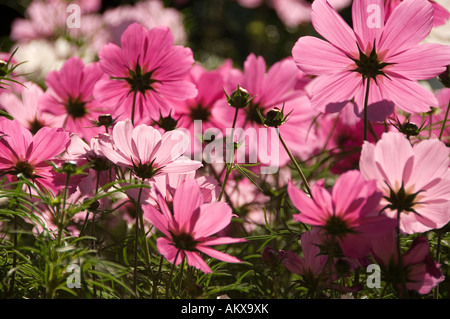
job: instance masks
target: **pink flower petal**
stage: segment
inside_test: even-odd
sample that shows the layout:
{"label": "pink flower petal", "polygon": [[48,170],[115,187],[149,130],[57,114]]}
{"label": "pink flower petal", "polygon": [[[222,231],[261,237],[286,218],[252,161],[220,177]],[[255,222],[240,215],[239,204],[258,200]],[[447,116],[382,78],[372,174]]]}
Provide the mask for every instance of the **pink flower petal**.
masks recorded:
{"label": "pink flower petal", "polygon": [[361,0],[359,1],[354,1],[352,7],[352,15],[353,29],[358,39],[360,49],[368,55],[373,48],[374,42],[376,43],[384,28],[384,0]]}
{"label": "pink flower petal", "polygon": [[216,259],[231,263],[240,263],[243,261],[241,261],[237,258],[228,254],[221,252],[207,246],[199,245],[197,245],[197,249],[202,252]]}
{"label": "pink flower petal", "polygon": [[221,202],[215,202],[211,203],[206,203],[201,205],[198,219],[195,224],[192,230],[193,235],[197,238],[208,237],[218,232],[228,226],[231,221],[232,215],[232,211],[228,204]]}
{"label": "pink flower petal", "polygon": [[358,53],[357,40],[353,31],[349,26],[330,4],[325,0],[315,0],[312,5],[311,21],[316,31],[332,44],[343,51],[347,54],[353,57],[358,57]]}
{"label": "pink flower petal", "polygon": [[309,36],[299,37],[292,50],[292,54],[295,62],[299,69],[308,74],[319,75],[329,75],[340,71],[349,69],[350,65],[354,65],[354,62],[347,57],[343,52],[328,42],[318,38]]}
{"label": "pink flower petal", "polygon": [[33,163],[38,163],[43,161],[52,159],[66,150],[67,147],[70,143],[70,138],[68,133],[61,128],[56,128],[42,127],[36,134],[33,139],[31,150],[28,160],[28,162]]}
{"label": "pink flower petal", "polygon": [[381,36],[377,50],[381,52],[387,52],[385,59],[386,59],[413,47],[422,41],[431,31],[433,23],[433,8],[431,4],[428,0],[404,0],[395,8],[385,24],[385,27]]}
{"label": "pink flower petal", "polygon": [[450,62],[450,46],[446,46],[432,43],[423,43],[386,60],[386,62],[393,63],[390,67],[391,71],[399,74],[411,80],[426,80],[437,76],[445,71],[446,67]]}
{"label": "pink flower petal", "polygon": [[191,233],[197,220],[199,217],[199,208],[203,202],[203,199],[201,194],[200,187],[196,180],[186,180],[182,185],[177,188],[174,198],[173,202],[174,212],[174,218],[177,222],[180,228],[180,231]]}

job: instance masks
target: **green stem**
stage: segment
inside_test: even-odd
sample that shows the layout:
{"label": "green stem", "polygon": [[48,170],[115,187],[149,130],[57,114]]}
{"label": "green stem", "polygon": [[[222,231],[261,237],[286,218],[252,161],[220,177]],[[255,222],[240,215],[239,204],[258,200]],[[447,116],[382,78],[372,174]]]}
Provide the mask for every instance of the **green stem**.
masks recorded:
{"label": "green stem", "polygon": [[398,268],[400,272],[402,288],[402,293],[399,297],[407,296],[408,294],[406,283],[405,273],[402,260],[401,246],[400,241],[400,235],[401,237],[400,230],[400,217],[401,211],[397,211],[397,216],[398,224],[396,234],[397,239],[396,237],[398,264]]}
{"label": "green stem", "polygon": [[146,236],[145,227],[143,216],[143,214],[140,203],[141,203],[142,190],[143,190],[145,182],[145,178],[142,178],[142,183],[140,188],[139,191],[137,202],[137,213],[139,216],[140,221],[141,235],[144,245],[144,252],[148,267],[150,264],[150,256],[148,244]]}
{"label": "green stem", "polygon": [[234,143],[234,134],[237,117],[239,108],[236,108],[234,117],[232,125],[231,138],[232,151],[230,157],[231,158],[227,158],[225,163],[226,167],[226,171],[223,183],[222,184],[221,192],[219,196],[218,201],[220,202],[224,194],[226,185],[230,174],[231,174],[232,170],[232,166],[234,161],[235,150]]}
{"label": "green stem", "polygon": [[308,193],[311,197],[312,199],[312,196],[310,188],[306,178],[300,167],[292,154],[287,146],[280,133],[278,128],[276,128],[279,138],[282,144],[290,158],[293,164],[294,164],[297,171],[300,175],[306,189]]}
{"label": "green stem", "polygon": [[[438,232],[438,235],[436,249],[436,255],[435,257],[436,263],[440,263],[440,253],[442,236],[441,232]],[[439,299],[439,282],[434,289],[433,294],[433,298],[435,299]]]}
{"label": "green stem", "polygon": [[135,89],[133,95],[132,109],[131,120],[134,127],[134,122],[135,110],[136,102],[137,92]]}
{"label": "green stem", "polygon": [[153,288],[152,295],[152,299],[155,299],[157,291],[162,268],[164,258],[161,254],[160,259],[160,261],[156,278],[153,282]]}
{"label": "green stem", "polygon": [[368,140],[367,139],[368,124],[367,113],[368,100],[369,96],[370,81],[370,77],[368,77],[367,80],[366,90],[365,94],[364,107],[364,141]]}
{"label": "green stem", "polygon": [[176,253],[174,261],[171,268],[170,274],[168,280],[166,284],[166,292],[165,299],[168,299],[170,291],[170,287],[172,280],[174,270],[176,263],[177,260],[180,252],[180,248]]}
{"label": "green stem", "polygon": [[70,178],[70,174],[67,174],[66,179],[65,186],[63,194],[63,202],[62,209],[60,213],[60,218],[58,228],[58,243],[61,244],[63,228],[64,228],[65,218],[65,212],[67,196],[67,192]]}
{"label": "green stem", "polygon": [[445,115],[442,126],[440,132],[439,136],[439,140],[441,140],[446,124],[446,120],[447,122],[450,106],[450,101],[449,101]]}

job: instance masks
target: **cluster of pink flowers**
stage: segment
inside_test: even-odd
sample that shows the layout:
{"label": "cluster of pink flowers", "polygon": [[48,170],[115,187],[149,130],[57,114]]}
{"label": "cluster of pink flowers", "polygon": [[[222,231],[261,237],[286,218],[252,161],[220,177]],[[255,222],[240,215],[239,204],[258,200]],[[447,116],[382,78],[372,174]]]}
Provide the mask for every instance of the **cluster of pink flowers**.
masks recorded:
{"label": "cluster of pink flowers", "polygon": [[[115,23],[121,34],[120,41],[109,35],[97,50],[98,61],[86,62],[75,56],[66,59],[60,68],[47,73],[42,87],[31,81],[23,81],[24,88],[0,89],[0,108],[15,119],[0,118],[0,173],[6,177],[5,185],[26,179],[36,187],[23,187],[25,192],[35,194],[46,193],[53,198],[63,196],[68,205],[77,205],[102,193],[113,192],[114,201],[102,196],[100,207],[118,207],[126,199],[134,204],[135,219],[124,210],[126,221],[149,236],[156,234],[156,249],[165,259],[176,266],[183,261],[205,273],[213,273],[205,256],[231,263],[240,263],[241,259],[210,246],[247,243],[246,235],[276,221],[278,206],[272,214],[273,198],[285,194],[295,209],[291,219],[308,227],[301,237],[302,257],[297,251],[279,250],[277,256],[290,271],[302,277],[304,283],[316,284],[322,279],[330,289],[339,274],[338,264],[345,260],[353,269],[366,265],[368,259],[378,263],[403,296],[409,289],[425,295],[444,279],[439,263],[432,258],[426,232],[443,228],[450,222],[450,190],[448,109],[450,100],[450,88],[444,88],[435,94],[418,83],[448,73],[450,46],[422,42],[434,26],[449,18],[448,12],[430,0],[385,1],[381,0],[353,0],[351,28],[333,7],[344,8],[350,1],[274,1],[270,3],[289,27],[311,21],[314,28],[324,39],[308,36],[298,38],[291,55],[269,66],[263,57],[250,52],[241,69],[228,61],[210,71],[195,60],[191,49],[180,44],[170,26],[141,23]],[[52,20],[52,24],[37,23],[61,10],[63,1],[34,1],[29,9],[30,18],[14,23],[12,37],[19,42],[51,37],[65,21]],[[45,227],[57,232],[61,221],[48,203],[39,203]],[[85,16],[99,10],[99,2],[77,1]],[[398,249],[400,237],[417,234],[406,254]],[[298,177],[300,166],[310,166],[307,176],[310,186]],[[137,5],[137,11],[151,10],[157,1]],[[81,231],[68,221],[64,228],[74,236]],[[238,1],[249,8],[259,6],[262,1]],[[243,229],[233,229],[232,218],[242,220]],[[73,215],[73,221],[82,221],[89,214]],[[277,168],[273,170],[257,170],[259,164]],[[321,173],[323,163],[329,164],[330,172]],[[309,9],[296,16],[296,6]],[[119,197],[114,191],[117,186],[124,188]],[[119,16],[130,17],[134,14],[115,12]]]}

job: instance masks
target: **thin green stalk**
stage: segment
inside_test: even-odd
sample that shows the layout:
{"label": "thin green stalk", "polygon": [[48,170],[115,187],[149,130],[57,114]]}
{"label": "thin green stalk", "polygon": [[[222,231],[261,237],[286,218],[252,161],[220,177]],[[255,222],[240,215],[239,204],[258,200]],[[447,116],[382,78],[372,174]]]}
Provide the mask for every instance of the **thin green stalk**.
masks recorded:
{"label": "thin green stalk", "polygon": [[145,182],[145,178],[142,178],[142,182],[141,186],[139,190],[137,202],[137,213],[139,217],[140,221],[139,220],[141,233],[142,240],[144,244],[144,252],[148,267],[150,264],[150,255],[149,250],[148,243],[146,238],[145,227],[142,210],[141,207],[141,201],[142,193],[144,186]]}
{"label": "thin green stalk", "polygon": [[61,208],[59,219],[60,217],[58,228],[58,243],[61,244],[63,228],[64,224],[65,216],[65,211],[67,196],[67,192],[69,184],[70,178],[70,174],[65,174],[67,175],[66,178],[65,186],[63,194],[63,199],[62,210]]}
{"label": "thin green stalk", "polygon": [[160,258],[160,262],[158,267],[158,271],[156,277],[156,278],[153,282],[152,295],[152,299],[155,299],[158,287],[159,281],[161,274],[162,267],[164,259],[164,258],[161,254]]}
{"label": "thin green stalk", "polygon": [[368,123],[367,114],[367,110],[369,94],[370,81],[370,77],[368,77],[367,80],[366,90],[365,94],[364,107],[364,141],[368,140],[367,139]]}
{"label": "thin green stalk", "polygon": [[133,95],[132,109],[131,120],[134,127],[134,120],[135,112],[136,100],[137,94],[137,90],[134,90]]}
{"label": "thin green stalk", "polygon": [[450,101],[449,101],[445,115],[442,126],[440,132],[439,136],[439,140],[441,140],[443,135],[443,134],[446,124],[448,117],[450,106]]}
{"label": "thin green stalk", "polygon": [[180,252],[180,248],[176,253],[174,261],[172,265],[169,277],[166,284],[166,290],[165,299],[168,299],[170,291],[170,287],[172,280],[174,270],[176,263],[177,260]]}
{"label": "thin green stalk", "polygon": [[292,154],[289,149],[282,137],[280,133],[278,128],[276,128],[279,138],[282,144],[285,149],[291,160],[295,166],[297,171],[300,175],[303,182],[308,193],[311,197],[312,199],[312,196],[310,188],[306,178],[303,172]]}
{"label": "thin green stalk", "polygon": [[[440,261],[440,256],[441,244],[442,236],[441,232],[438,232],[438,237],[437,239],[436,252],[435,260],[439,265]],[[439,282],[434,289],[433,294],[433,298],[435,299],[439,299]]]}
{"label": "thin green stalk", "polygon": [[230,174],[231,174],[232,170],[232,166],[234,161],[235,150],[234,143],[234,135],[235,127],[239,108],[236,108],[234,117],[232,125],[231,137],[232,151],[229,159],[227,158],[225,163],[226,167],[226,171],[220,194],[218,200],[220,202],[224,194],[226,185]]}

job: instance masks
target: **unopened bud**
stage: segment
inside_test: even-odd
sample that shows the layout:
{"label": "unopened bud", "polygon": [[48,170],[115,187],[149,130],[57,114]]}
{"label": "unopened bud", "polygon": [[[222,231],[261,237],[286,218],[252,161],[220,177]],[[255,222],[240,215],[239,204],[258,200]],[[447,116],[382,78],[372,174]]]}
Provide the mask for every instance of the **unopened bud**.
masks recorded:
{"label": "unopened bud", "polygon": [[76,173],[77,171],[77,163],[74,161],[68,161],[63,163],[62,162],[61,170],[62,168],[62,172],[67,174],[72,175]]}
{"label": "unopened bud", "polygon": [[265,246],[262,252],[262,259],[266,264],[271,265],[278,261],[278,251],[273,248],[274,247],[269,246]]}
{"label": "unopened bud", "polygon": [[111,115],[112,114],[103,114],[105,115],[100,115],[98,118],[98,122],[100,125],[109,127],[110,126],[114,123],[114,121]]}
{"label": "unopened bud", "polygon": [[227,98],[227,101],[229,105],[235,108],[243,108],[247,106],[253,99],[252,97],[251,99],[249,92],[245,89],[241,87],[238,85],[237,89],[235,91],[234,90],[230,96],[227,95],[225,91],[224,92]]}

